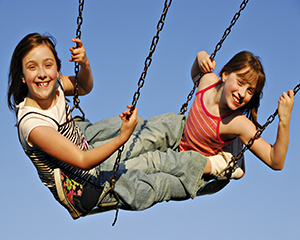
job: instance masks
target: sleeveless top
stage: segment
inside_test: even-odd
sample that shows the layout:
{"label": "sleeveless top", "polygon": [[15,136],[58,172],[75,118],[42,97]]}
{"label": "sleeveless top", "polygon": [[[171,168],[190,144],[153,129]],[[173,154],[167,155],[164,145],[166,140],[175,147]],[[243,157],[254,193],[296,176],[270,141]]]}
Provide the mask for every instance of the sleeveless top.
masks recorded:
{"label": "sleeveless top", "polygon": [[[81,149],[85,151],[89,149],[89,147],[85,139],[83,134],[75,123],[72,117],[69,105],[67,103],[64,97],[64,91],[58,87],[59,93],[59,98],[56,105],[52,108],[57,108],[58,116],[52,117],[47,114],[48,110],[45,111],[31,107],[24,106],[25,100],[17,106],[17,111],[18,123],[17,123],[19,139],[25,153],[29,157],[36,168],[39,178],[43,183],[52,193],[55,199],[59,201],[58,194],[56,190],[54,176],[54,169],[58,168],[70,178],[83,185],[88,180],[91,175],[93,170],[86,171],[84,170],[78,169],[59,160],[42,151],[39,149],[29,145],[27,138],[31,130],[36,126],[49,126],[54,127],[55,125],[56,130],[71,141]],[[33,126],[35,126],[28,132],[24,132],[24,125],[26,122]]]}
{"label": "sleeveless top", "polygon": [[221,116],[215,116],[208,112],[204,104],[203,97],[204,93],[208,90],[223,82],[219,81],[197,92],[195,99],[191,107],[190,111],[188,115],[183,134],[179,147],[179,151],[186,151],[191,150],[199,152],[206,156],[210,156],[214,155],[224,146],[233,140],[224,142],[219,135],[219,131],[220,121],[225,117],[233,113],[232,111]]}

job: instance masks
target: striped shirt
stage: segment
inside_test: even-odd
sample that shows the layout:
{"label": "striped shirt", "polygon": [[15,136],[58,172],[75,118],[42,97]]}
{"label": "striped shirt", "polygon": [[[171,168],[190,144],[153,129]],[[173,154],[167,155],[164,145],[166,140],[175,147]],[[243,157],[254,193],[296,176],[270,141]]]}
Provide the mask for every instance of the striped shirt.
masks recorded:
{"label": "striped shirt", "polygon": [[223,146],[227,145],[230,141],[225,142],[221,139],[219,135],[219,131],[220,121],[225,117],[231,114],[234,111],[232,111],[221,116],[215,116],[209,113],[204,104],[203,97],[204,93],[208,90],[216,86],[222,82],[220,81],[207,87],[197,92],[195,99],[191,107],[185,126],[182,139],[179,147],[180,151],[186,151],[191,150],[199,152],[206,156],[211,156],[216,154]]}
{"label": "striped shirt", "polygon": [[85,151],[89,149],[89,147],[82,133],[72,118],[70,108],[65,99],[63,90],[58,86],[59,93],[59,97],[56,105],[50,110],[42,110],[32,107],[24,106],[25,102],[24,101],[18,105],[18,111],[17,115],[18,119],[18,129],[19,139],[26,154],[29,157],[36,168],[39,177],[45,186],[47,186],[54,196],[56,200],[60,201],[55,187],[54,173],[54,169],[59,168],[69,177],[79,183],[83,184],[89,179],[92,170],[86,171],[76,168],[58,160],[28,143],[28,137],[31,130],[37,126],[49,126],[56,129],[60,133],[71,141],[81,149]]}

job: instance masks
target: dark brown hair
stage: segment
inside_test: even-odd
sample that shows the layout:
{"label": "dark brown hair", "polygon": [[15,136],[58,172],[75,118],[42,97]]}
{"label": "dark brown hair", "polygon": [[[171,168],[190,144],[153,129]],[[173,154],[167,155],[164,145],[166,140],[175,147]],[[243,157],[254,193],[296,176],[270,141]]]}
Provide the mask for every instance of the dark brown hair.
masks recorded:
{"label": "dark brown hair", "polygon": [[7,98],[8,106],[11,110],[15,109],[16,105],[23,101],[26,97],[28,93],[28,88],[26,84],[22,82],[23,71],[22,66],[22,61],[25,55],[34,48],[40,45],[44,44],[49,47],[53,54],[55,58],[58,72],[60,71],[61,67],[61,62],[55,49],[56,41],[54,37],[50,36],[43,36],[38,33],[31,33],[26,36],[19,42],[14,51],[11,59],[10,66],[8,81],[8,91]]}
{"label": "dark brown hair", "polygon": [[259,59],[259,57],[255,56],[250,52],[244,51],[238,53],[230,59],[228,63],[223,67],[219,74],[220,77],[222,77],[222,74],[226,72],[228,74],[244,69],[247,70],[241,74],[238,75],[242,78],[248,81],[256,81],[256,88],[254,93],[250,101],[241,109],[243,113],[247,117],[254,123],[256,127],[261,127],[257,120],[257,116],[258,108],[260,105],[260,100],[262,97],[263,93],[262,91],[266,81],[263,67]]}

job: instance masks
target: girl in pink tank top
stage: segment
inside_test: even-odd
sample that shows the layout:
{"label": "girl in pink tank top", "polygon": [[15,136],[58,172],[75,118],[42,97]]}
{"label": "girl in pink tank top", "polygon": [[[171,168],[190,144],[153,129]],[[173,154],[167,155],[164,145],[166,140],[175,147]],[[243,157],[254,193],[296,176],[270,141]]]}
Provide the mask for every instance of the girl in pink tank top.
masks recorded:
{"label": "girl in pink tank top", "polygon": [[183,134],[182,140],[179,147],[181,151],[193,150],[197,151],[206,156],[211,156],[216,154],[225,146],[232,141],[224,141],[220,138],[219,133],[220,120],[234,112],[232,111],[226,113],[221,116],[216,116],[211,114],[206,108],[203,101],[203,96],[206,91],[222,83],[223,82],[219,81],[211,85],[206,88],[201,90],[196,93],[196,98],[192,105],[188,116]]}
{"label": "girl in pink tank top", "polygon": [[[265,81],[265,76],[263,68],[259,58],[247,51],[243,51],[237,54],[223,67],[218,76],[210,71],[215,69],[216,64],[205,51],[198,53],[191,70],[191,75],[194,82],[198,79],[201,72],[206,73],[199,82],[197,94],[189,112],[180,146],[180,151],[195,150],[207,156],[211,156],[219,152],[225,144],[238,137],[245,145],[254,136],[260,126],[257,121],[257,113]],[[256,139],[250,148],[251,152],[272,169],[277,170],[281,170],[284,166],[288,145],[290,118],[294,100],[294,92],[291,90],[283,93],[278,102],[278,108],[279,122],[276,140],[273,146],[260,137]],[[204,173],[213,173],[218,167],[218,163],[209,160]]]}

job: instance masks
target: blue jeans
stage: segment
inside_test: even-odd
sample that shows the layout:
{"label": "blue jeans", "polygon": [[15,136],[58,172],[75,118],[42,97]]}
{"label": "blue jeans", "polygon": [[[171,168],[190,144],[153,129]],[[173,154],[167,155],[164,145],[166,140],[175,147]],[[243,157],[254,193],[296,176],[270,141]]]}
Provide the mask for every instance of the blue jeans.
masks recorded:
{"label": "blue jeans", "polygon": [[[195,197],[200,187],[204,185],[202,175],[207,162],[206,157],[197,152],[191,151],[179,152],[178,149],[184,127],[186,116],[180,116],[173,113],[169,113],[156,116],[147,121],[139,116],[139,122],[130,138],[124,146],[119,167],[115,189],[126,209],[135,210],[142,210],[150,207],[156,203],[168,200],[182,200]],[[81,122],[77,123],[84,134],[88,143],[91,148],[97,147],[114,138],[120,133],[120,127],[122,123],[119,117],[112,117],[93,124],[86,122]],[[95,168],[93,182],[101,187],[105,182],[110,182],[110,178],[118,152],[118,150],[106,160]],[[108,195],[102,201],[107,202],[115,201],[114,196]]]}

